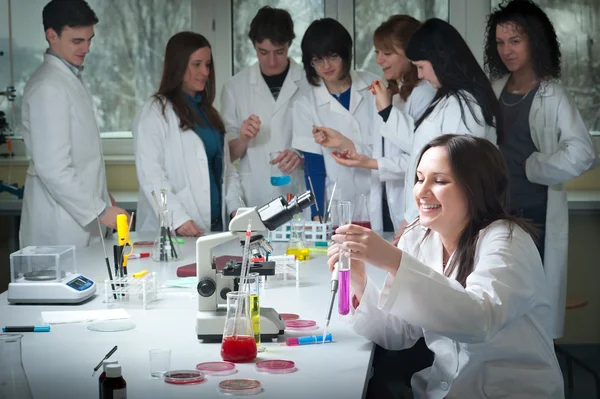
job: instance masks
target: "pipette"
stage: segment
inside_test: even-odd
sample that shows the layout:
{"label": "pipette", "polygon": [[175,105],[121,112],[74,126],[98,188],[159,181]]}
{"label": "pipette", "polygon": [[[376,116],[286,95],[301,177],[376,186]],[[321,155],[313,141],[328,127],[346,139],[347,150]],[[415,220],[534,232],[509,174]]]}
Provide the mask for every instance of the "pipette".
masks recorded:
{"label": "pipette", "polygon": [[99,232],[103,249],[105,258],[105,262],[106,264],[109,277],[109,281],[111,281],[111,286],[113,293],[114,300],[118,298],[115,292],[115,286],[113,282],[113,278],[112,275],[110,262],[107,254],[106,249],[104,238],[104,232],[103,230],[100,222],[98,213],[96,209],[93,210],[95,210],[96,218],[99,230]]}
{"label": "pipette", "polygon": [[335,181],[334,184],[327,209],[325,213],[324,223],[327,223],[329,216],[333,199],[337,184],[337,181]]}
{"label": "pipette", "polygon": [[326,321],[323,333],[323,345],[325,342],[325,337],[327,337],[327,330],[330,322],[334,301],[338,290],[339,282],[339,271],[338,264],[337,261],[332,272],[331,283],[331,296],[327,314]]}

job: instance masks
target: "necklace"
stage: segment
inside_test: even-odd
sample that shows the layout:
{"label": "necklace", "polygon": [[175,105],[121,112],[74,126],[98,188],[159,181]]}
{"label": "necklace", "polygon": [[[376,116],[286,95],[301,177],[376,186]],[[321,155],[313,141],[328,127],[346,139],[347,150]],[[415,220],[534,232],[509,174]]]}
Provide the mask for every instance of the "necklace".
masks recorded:
{"label": "necklace", "polygon": [[533,89],[532,87],[522,98],[517,101],[513,103],[507,103],[504,98],[504,93],[501,97],[501,101],[503,104],[504,105],[508,107],[512,107],[516,106],[526,99],[530,93]]}

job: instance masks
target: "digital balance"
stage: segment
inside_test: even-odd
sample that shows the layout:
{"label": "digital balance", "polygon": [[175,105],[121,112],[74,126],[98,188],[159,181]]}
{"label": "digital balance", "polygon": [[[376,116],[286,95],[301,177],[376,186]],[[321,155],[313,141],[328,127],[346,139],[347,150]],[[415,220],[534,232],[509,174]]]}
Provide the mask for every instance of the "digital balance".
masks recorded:
{"label": "digital balance", "polygon": [[76,272],[75,246],[28,246],[10,255],[11,279],[8,289],[8,302],[18,304],[70,304],[82,302],[92,296],[96,290],[96,283]]}

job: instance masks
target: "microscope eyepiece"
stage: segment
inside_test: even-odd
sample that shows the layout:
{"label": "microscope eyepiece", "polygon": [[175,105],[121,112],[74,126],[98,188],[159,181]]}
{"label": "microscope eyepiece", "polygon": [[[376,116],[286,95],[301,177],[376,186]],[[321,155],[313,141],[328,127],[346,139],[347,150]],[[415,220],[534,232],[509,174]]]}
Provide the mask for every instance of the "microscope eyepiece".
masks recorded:
{"label": "microscope eyepiece", "polygon": [[306,192],[293,198],[288,203],[283,197],[279,197],[270,202],[259,209],[258,212],[263,223],[269,230],[273,230],[291,220],[295,214],[299,213],[314,203],[315,199],[311,191],[306,191]]}

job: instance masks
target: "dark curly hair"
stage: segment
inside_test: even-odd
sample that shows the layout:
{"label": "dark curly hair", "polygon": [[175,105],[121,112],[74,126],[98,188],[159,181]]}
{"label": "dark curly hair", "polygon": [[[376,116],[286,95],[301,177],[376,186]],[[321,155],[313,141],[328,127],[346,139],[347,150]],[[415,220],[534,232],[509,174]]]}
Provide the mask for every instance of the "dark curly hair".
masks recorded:
{"label": "dark curly hair", "polygon": [[553,25],[545,12],[531,0],[505,0],[496,10],[487,17],[486,39],[484,53],[484,61],[485,69],[492,80],[498,79],[510,72],[502,61],[497,51],[496,36],[496,28],[498,24],[515,23],[519,33],[527,37],[531,46],[531,58],[535,75],[542,80],[552,80],[559,79],[561,74],[561,58],[560,45]]}

